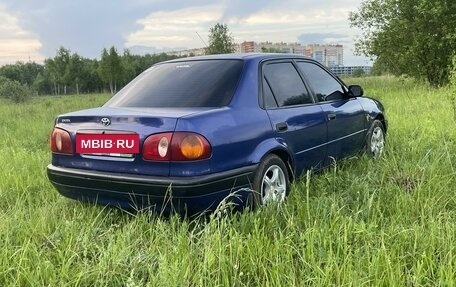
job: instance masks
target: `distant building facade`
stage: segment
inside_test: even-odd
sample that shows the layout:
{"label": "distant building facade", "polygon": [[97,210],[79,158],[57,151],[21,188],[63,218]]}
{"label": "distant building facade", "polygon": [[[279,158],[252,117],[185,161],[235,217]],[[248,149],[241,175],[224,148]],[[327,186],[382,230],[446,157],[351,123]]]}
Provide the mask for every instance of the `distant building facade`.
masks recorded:
{"label": "distant building facade", "polygon": [[329,68],[337,75],[340,76],[345,75],[350,76],[354,75],[355,71],[361,69],[364,73],[365,74],[370,74],[372,67],[370,66],[334,66]]}
{"label": "distant building facade", "polygon": [[282,42],[274,43],[270,42],[266,41],[268,42],[262,42],[258,43],[258,48],[259,52],[265,52],[282,53],[301,54],[303,55],[305,51],[305,46],[299,43],[288,43]]}
{"label": "distant building facade", "polygon": [[205,48],[194,48],[196,49],[191,49],[175,51],[168,52],[165,54],[172,56],[182,57],[187,56],[198,56],[205,55]]}
{"label": "distant building facade", "polygon": [[306,46],[305,55],[310,57],[327,66],[332,67],[343,66],[343,60],[344,62],[343,53],[343,45],[338,44],[336,45],[310,44]]}
{"label": "distant building facade", "polygon": [[280,42],[276,43],[268,42],[263,42],[257,43],[253,41],[245,41],[240,44],[241,48],[241,53],[254,53],[261,52],[284,53],[299,54],[308,56],[329,67],[338,66],[343,66],[344,57],[343,56],[343,45],[337,44],[338,45],[324,44],[312,44],[304,45],[300,43],[290,43]]}
{"label": "distant building facade", "polygon": [[[258,53],[262,52],[271,53],[287,53],[304,55],[312,58],[324,65],[328,67],[338,75],[353,75],[353,72],[357,69],[362,69],[365,74],[369,74],[372,67],[366,66],[344,66],[343,44],[310,44],[304,45],[300,43],[291,43],[279,42],[275,43],[266,41],[266,42],[245,41],[239,44],[235,44],[233,48],[236,53]],[[196,56],[205,55],[205,48],[198,48],[196,49],[192,49],[169,52],[166,54],[180,57],[187,56]]]}
{"label": "distant building facade", "polygon": [[260,52],[260,51],[256,42],[252,41],[245,41],[240,44],[240,52],[243,53],[255,53]]}

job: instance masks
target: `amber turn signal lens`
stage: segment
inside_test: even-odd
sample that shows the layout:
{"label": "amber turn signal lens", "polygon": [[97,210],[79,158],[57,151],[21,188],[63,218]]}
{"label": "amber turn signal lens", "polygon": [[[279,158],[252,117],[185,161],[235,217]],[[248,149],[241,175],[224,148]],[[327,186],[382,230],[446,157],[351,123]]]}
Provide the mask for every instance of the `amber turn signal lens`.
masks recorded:
{"label": "amber turn signal lens", "polygon": [[195,135],[187,135],[182,141],[180,147],[181,152],[184,157],[191,160],[200,158],[203,155],[204,151],[204,147],[203,143],[200,138]]}

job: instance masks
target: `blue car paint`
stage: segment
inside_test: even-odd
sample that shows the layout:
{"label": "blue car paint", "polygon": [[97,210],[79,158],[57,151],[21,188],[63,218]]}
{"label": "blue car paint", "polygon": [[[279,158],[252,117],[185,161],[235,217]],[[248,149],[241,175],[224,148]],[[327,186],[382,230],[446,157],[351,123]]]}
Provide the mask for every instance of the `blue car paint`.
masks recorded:
{"label": "blue car paint", "polygon": [[[203,135],[212,146],[212,156],[208,159],[189,162],[151,162],[143,159],[141,154],[136,154],[133,161],[114,161],[89,158],[76,154],[71,156],[52,154],[52,165],[47,169],[51,180],[60,192],[66,196],[78,199],[86,199],[100,203],[120,206],[126,208],[136,201],[142,206],[152,205],[167,209],[171,208],[163,203],[163,195],[155,194],[152,187],[147,194],[118,194],[124,191],[114,191],[78,187],[76,181],[72,181],[74,186],[60,183],[66,175],[62,170],[69,168],[71,172],[79,170],[87,171],[82,178],[95,181],[102,177],[92,177],[89,172],[94,171],[105,173],[103,180],[107,185],[118,174],[152,177],[151,180],[168,179],[169,186],[179,190],[176,203],[196,211],[214,207],[227,195],[239,189],[250,188],[256,167],[267,154],[280,151],[287,154],[294,175],[299,176],[304,170],[314,167],[321,168],[329,164],[329,156],[339,158],[352,154],[362,149],[365,141],[366,133],[373,119],[382,116],[383,108],[379,102],[366,98],[353,98],[345,100],[265,110],[259,106],[259,83],[261,62],[270,58],[295,58],[297,55],[254,55],[223,55],[218,58],[238,58],[244,60],[244,67],[235,93],[229,105],[221,108],[118,108],[104,107],[80,111],[59,116],[56,120],[56,126],[69,132],[74,141],[77,130],[86,129],[129,131],[139,133],[141,143],[151,134],[163,132],[182,131],[191,131]],[[247,169],[241,173],[242,180],[237,180],[236,176],[223,187],[211,183],[211,189],[217,186],[218,190],[207,190],[205,195],[193,196],[183,182],[187,178],[204,181],[205,176],[222,175],[227,172],[243,168]],[[112,123],[109,128],[100,126],[99,122],[102,117],[109,117]],[[287,131],[278,131],[277,123],[287,123]],[[249,193],[242,190],[240,200],[244,202]],[[327,119],[329,114],[335,114],[336,118],[332,120]],[[210,59],[213,57],[198,57],[194,60]]]}
{"label": "blue car paint", "polygon": [[[267,111],[271,121],[274,131],[274,136],[281,139],[280,141],[285,143],[295,163],[293,172],[298,175],[305,169],[312,167],[321,168],[326,154],[327,128],[325,119],[320,105],[304,105],[306,106],[289,107],[277,109],[271,109]],[[280,123],[286,123],[287,127],[287,131],[278,131],[276,125]]]}
{"label": "blue car paint", "polygon": [[[366,121],[366,116],[361,105],[357,99],[353,98],[352,99],[342,100],[329,103],[320,104],[323,110],[327,120],[328,138],[328,150],[327,152],[328,158],[337,159],[348,156],[356,152],[365,142],[366,129],[365,125]],[[332,120],[328,120],[330,113],[336,117]]]}

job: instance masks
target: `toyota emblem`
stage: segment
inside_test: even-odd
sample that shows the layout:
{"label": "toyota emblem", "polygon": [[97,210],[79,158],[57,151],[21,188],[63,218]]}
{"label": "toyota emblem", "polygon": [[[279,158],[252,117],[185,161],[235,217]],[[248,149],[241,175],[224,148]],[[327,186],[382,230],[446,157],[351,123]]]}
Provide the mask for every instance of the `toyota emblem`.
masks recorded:
{"label": "toyota emblem", "polygon": [[111,123],[110,119],[106,117],[102,118],[101,119],[101,124],[105,126],[109,126]]}

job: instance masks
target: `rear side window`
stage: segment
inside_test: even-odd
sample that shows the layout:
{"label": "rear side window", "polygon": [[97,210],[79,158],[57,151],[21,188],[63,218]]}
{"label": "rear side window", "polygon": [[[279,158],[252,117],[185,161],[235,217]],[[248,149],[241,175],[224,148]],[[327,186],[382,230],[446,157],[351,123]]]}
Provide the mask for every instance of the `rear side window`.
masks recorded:
{"label": "rear side window", "polygon": [[[267,90],[266,86],[269,86],[271,90],[275,100],[279,107],[308,104],[313,102],[302,80],[297,71],[291,62],[283,62],[279,63],[270,63],[263,66],[264,79],[268,85],[263,85],[263,91]],[[274,104],[274,101],[266,99],[266,105],[270,107]],[[264,96],[268,97],[268,92]]]}
{"label": "rear side window", "polygon": [[140,75],[121,90],[109,101],[104,105],[112,107],[219,107],[228,105],[234,93],[242,70],[243,64],[241,60],[204,60],[202,61],[193,61],[166,63],[154,66]]}

